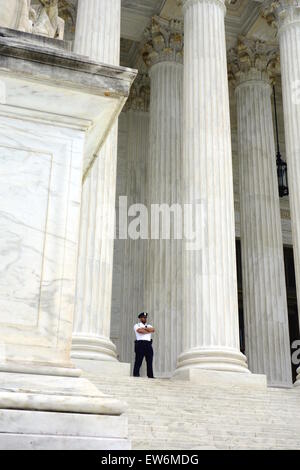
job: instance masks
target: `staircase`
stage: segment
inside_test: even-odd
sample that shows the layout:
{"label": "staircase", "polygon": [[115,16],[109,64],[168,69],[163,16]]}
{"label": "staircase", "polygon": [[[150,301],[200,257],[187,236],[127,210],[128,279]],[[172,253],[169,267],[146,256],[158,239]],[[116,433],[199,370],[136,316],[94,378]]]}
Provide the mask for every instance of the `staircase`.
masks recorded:
{"label": "staircase", "polygon": [[222,387],[205,386],[189,382],[173,381],[166,379],[151,380],[143,378],[136,379],[132,377],[120,378],[96,377],[92,375],[86,375],[100,390],[107,394],[126,401],[128,405],[129,435],[133,450],[185,450],[220,449],[224,450],[237,449],[300,449],[300,389],[276,389],[260,390],[226,386]]}

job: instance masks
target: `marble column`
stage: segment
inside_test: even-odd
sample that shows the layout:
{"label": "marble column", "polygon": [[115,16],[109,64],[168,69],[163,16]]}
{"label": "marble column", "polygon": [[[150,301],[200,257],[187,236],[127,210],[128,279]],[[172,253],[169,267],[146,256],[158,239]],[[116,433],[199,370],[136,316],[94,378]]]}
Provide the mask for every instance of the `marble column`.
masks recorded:
{"label": "marble column", "polygon": [[185,242],[183,275],[184,315],[184,352],[179,356],[176,375],[193,374],[195,369],[202,369],[248,373],[246,358],[240,351],[236,265],[231,140],[224,17],[226,11],[224,0],[183,0],[185,45],[184,51],[183,172],[183,201],[192,207],[197,215],[195,220],[199,242],[194,249]]}
{"label": "marble column", "polygon": [[[284,115],[285,133],[287,157],[292,229],[296,279],[298,303],[298,312],[300,312],[300,195],[299,191],[300,171],[300,140],[299,136],[300,122],[300,30],[300,5],[298,0],[278,0],[265,5],[265,15],[267,19],[278,27],[278,33],[280,48],[282,83]],[[299,367],[296,386],[300,386],[300,369]]]}
{"label": "marble column", "polygon": [[[143,216],[141,204],[146,205],[146,168],[149,152],[149,100],[150,94],[149,79],[148,75],[140,74],[132,87],[131,94],[122,117],[124,126],[126,120],[127,139],[125,148],[120,148],[120,155],[118,152],[118,163],[117,196],[126,196],[129,213],[128,222],[128,239],[118,239],[115,244],[113,290],[112,327],[112,337],[118,337],[120,360],[132,363],[134,358],[134,337],[133,326],[136,322],[138,313],[146,310],[144,290],[147,248],[148,239],[143,239],[143,228],[139,224],[138,218]],[[121,227],[117,225],[117,234],[123,237]],[[120,211],[120,207],[117,200],[117,215]]]}
{"label": "marble column", "polygon": [[120,52],[120,16],[121,0],[89,0],[87,8],[87,0],[78,0],[77,20],[76,25],[74,48],[75,52],[82,55],[86,55],[95,60],[100,60],[104,63],[112,65],[118,65]]}
{"label": "marble column", "polygon": [[[183,26],[181,21],[167,21],[155,16],[147,33],[148,42],[145,46],[144,59],[149,67],[151,83],[150,116],[150,135],[149,156],[147,168],[147,200],[149,215],[154,204],[161,206],[165,205],[170,217],[170,234],[163,234],[162,226],[169,216],[160,219],[160,227],[155,227],[155,217],[152,216],[151,225],[152,236],[149,241],[147,262],[145,292],[146,300],[146,308],[150,316],[150,323],[154,325],[158,332],[154,339],[154,348],[155,352],[154,365],[156,376],[171,376],[175,369],[178,355],[181,351],[182,332],[181,328],[182,320],[182,240],[175,239],[175,223],[177,216],[181,217],[181,171],[182,149],[182,126],[183,56],[182,52],[183,44],[182,40]],[[172,213],[173,206],[178,204],[178,208],[174,207],[174,213]],[[153,236],[155,229],[160,230]]]}
{"label": "marble column", "polygon": [[245,321],[246,352],[249,362],[249,367],[252,372],[267,375],[269,386],[288,387],[292,385],[290,346],[282,236],[275,147],[271,101],[272,89],[271,84],[273,68],[277,60],[277,51],[263,42],[246,38],[240,38],[236,49],[230,52],[230,67],[236,87],[238,143],[239,151],[241,238],[243,277],[243,294]]}
{"label": "marble column", "polygon": [[[112,288],[114,232],[115,216],[116,171],[117,161],[117,125],[115,125],[89,171],[84,175],[82,201],[76,301],[73,334],[72,357],[79,366],[84,368],[100,370],[99,361],[116,361],[116,348],[110,339],[111,302]],[[78,9],[74,49],[77,53],[86,55],[95,60],[112,65],[117,65],[119,61],[120,47],[120,0],[90,0],[88,9],[85,1],[81,0],[78,5]]]}

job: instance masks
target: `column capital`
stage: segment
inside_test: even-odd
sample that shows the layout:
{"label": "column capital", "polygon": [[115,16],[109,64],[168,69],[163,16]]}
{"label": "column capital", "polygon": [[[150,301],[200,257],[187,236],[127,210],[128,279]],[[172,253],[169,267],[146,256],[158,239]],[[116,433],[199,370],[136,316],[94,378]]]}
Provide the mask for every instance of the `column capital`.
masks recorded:
{"label": "column capital", "polygon": [[260,40],[240,36],[236,47],[232,49],[228,52],[228,66],[229,82],[235,87],[243,83],[250,81],[263,81],[270,84],[274,82],[276,73],[279,69],[279,54],[278,47]]}
{"label": "column capital", "polygon": [[148,74],[139,74],[134,82],[128,99],[124,108],[124,111],[130,111],[128,110],[137,111],[141,111],[148,112],[150,104],[150,79]]}
{"label": "column capital", "polygon": [[146,39],[142,53],[145,64],[149,67],[161,62],[176,62],[182,64],[183,62],[183,22],[179,20],[168,20],[158,16],[152,18],[151,26],[146,29],[144,34]]}
{"label": "column capital", "polygon": [[195,3],[199,3],[216,4],[223,8],[225,13],[226,9],[226,5],[228,4],[228,5],[234,1],[232,0],[177,0],[177,2],[178,6],[182,6],[184,12],[187,8]]}
{"label": "column capital", "polygon": [[278,29],[280,34],[285,28],[298,23],[300,26],[300,0],[264,0],[262,7],[262,15],[267,21],[269,25],[273,26]]}

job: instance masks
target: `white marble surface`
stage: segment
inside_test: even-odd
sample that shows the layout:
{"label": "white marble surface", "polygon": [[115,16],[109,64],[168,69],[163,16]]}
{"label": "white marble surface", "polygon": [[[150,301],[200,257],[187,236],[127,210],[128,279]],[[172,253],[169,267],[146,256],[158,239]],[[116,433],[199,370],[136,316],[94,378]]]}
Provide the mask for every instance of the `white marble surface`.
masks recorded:
{"label": "white marble surface", "polygon": [[[4,85],[0,115],[0,222],[1,226],[0,275],[0,307],[5,313],[0,320],[0,341],[1,349],[0,364],[6,372],[0,373],[0,408],[32,412],[32,424],[38,417],[37,411],[47,411],[55,413],[77,413],[85,415],[121,415],[125,408],[123,403],[102,394],[87,380],[76,377],[59,377],[64,370],[74,368],[70,360],[74,306],[83,171],[87,147],[91,153],[98,149],[124,103],[126,94],[117,90],[111,82],[113,75],[119,80],[123,72],[73,57],[67,57],[63,53],[40,48],[18,40],[0,36],[0,79]],[[40,435],[15,433],[14,422],[9,422],[5,434],[0,434],[0,445],[9,448],[70,448],[128,448],[128,439],[103,438],[101,434],[91,437]],[[115,96],[113,107],[100,106],[93,118],[89,113],[89,101],[110,99],[111,92]],[[82,114],[78,117],[74,110],[79,102]],[[83,81],[75,81],[81,68]],[[107,74],[101,86],[101,70]],[[30,374],[13,373],[23,368]],[[67,73],[62,64],[61,60],[68,62]],[[56,414],[58,424],[63,417]],[[96,133],[100,128],[104,131],[102,135]],[[32,370],[41,375],[33,376]],[[42,375],[51,371],[52,376]],[[112,86],[108,93],[108,81]]]}
{"label": "white marble surface", "polygon": [[184,80],[183,183],[183,203],[201,204],[202,216],[201,239],[203,243],[199,251],[184,251],[183,293],[184,297],[183,342],[184,353],[179,356],[177,370],[199,367],[210,369],[249,373],[245,357],[240,353],[235,252],[234,208],[229,106],[224,18],[224,1],[184,0],[185,41]]}
{"label": "white marble surface", "polygon": [[128,417],[119,418],[114,416],[94,415],[85,415],[70,413],[30,412],[31,411],[8,410],[0,409],[0,443],[1,437],[9,428],[11,433],[20,434],[45,435],[77,437],[94,437],[100,434],[102,438],[127,438],[128,432]]}
{"label": "white marble surface", "polygon": [[117,127],[115,127],[106,142],[83,184],[79,250],[78,261],[78,273],[75,312],[74,317],[72,355],[74,359],[85,359],[111,361],[116,361],[116,349],[110,339],[111,296],[112,288],[113,254],[114,237],[116,176],[117,154],[116,148],[117,142]]}
{"label": "white marble surface", "polygon": [[[17,325],[35,326],[39,309],[40,293],[40,278],[39,274],[42,268],[44,242],[47,217],[49,193],[48,183],[50,179],[52,162],[52,155],[36,151],[22,150],[23,141],[20,149],[2,146],[0,152],[1,179],[0,184],[1,228],[0,243],[2,247],[0,265],[1,263],[0,299],[1,323]],[[7,282],[11,287],[11,295],[7,297]],[[27,178],[28,185],[24,186],[24,173]],[[13,315],[17,309],[19,315]],[[9,241],[6,240],[9,234]]]}
{"label": "white marble surface", "polygon": [[98,451],[105,450],[110,451],[127,450],[131,450],[131,445],[129,441],[124,439],[111,439],[92,437],[79,437],[57,436],[46,435],[46,436],[11,434],[5,434],[0,437],[0,450],[61,450],[65,451],[67,450]]}
{"label": "white marble surface", "polygon": [[86,372],[95,376],[104,377],[129,377],[131,372],[131,366],[130,362],[125,362],[101,360],[91,360],[89,356],[87,359],[73,359],[73,363],[82,370]]}
{"label": "white marble surface", "polygon": [[3,112],[19,119],[25,117],[32,120],[43,121],[51,124],[70,127],[86,132],[86,137],[84,150],[83,173],[85,174],[93,162],[124,105],[136,73],[132,70],[111,65],[104,65],[53,46],[53,39],[48,45],[46,37],[42,43],[36,41],[30,42],[31,35],[26,35],[10,30],[1,30],[0,47],[1,56],[0,73],[1,93],[0,112],[5,104],[6,106]]}
{"label": "white marble surface", "polygon": [[[0,80],[4,94],[0,110],[0,159],[1,171],[0,210],[1,224],[0,305],[3,312],[0,321],[1,360],[6,371],[8,366],[15,370],[29,369],[34,366],[44,369],[59,367],[72,369],[70,354],[73,317],[83,171],[87,156],[87,147],[93,156],[93,149],[98,148],[125,100],[127,81],[125,71],[116,67],[104,66],[65,52],[26,42],[22,34],[16,32],[13,38],[4,35],[0,39]],[[68,68],[61,67],[62,63],[68,64]]]}
{"label": "white marble surface", "polygon": [[82,160],[84,140],[84,134],[70,129],[57,128],[34,122],[15,120],[8,117],[0,116],[0,135],[1,189],[0,194],[1,240],[0,302],[2,313],[0,323],[0,340],[5,346],[5,361],[32,362],[64,366],[68,364],[73,310],[72,299],[74,295],[76,270],[76,258],[81,191]]}
{"label": "white marble surface", "polygon": [[0,386],[0,409],[38,410],[43,411],[81,413],[85,414],[104,415],[121,415],[126,409],[126,405],[118,400],[106,396],[102,393],[90,382],[87,379],[74,377],[65,377],[25,374],[0,372],[1,385]]}
{"label": "white marble surface", "polygon": [[187,381],[195,383],[201,386],[229,387],[231,389],[243,389],[248,390],[252,389],[265,390],[267,389],[267,379],[266,375],[260,374],[244,374],[227,371],[225,373],[221,371],[211,370],[207,370],[199,368],[191,368],[183,370],[179,369],[171,380],[180,381]]}
{"label": "white marble surface", "polygon": [[129,450],[131,447],[128,437],[128,417],[88,414],[69,412],[49,412],[33,410],[22,410],[0,409],[0,450],[7,450],[107,450]]}
{"label": "white marble surface", "polygon": [[32,394],[27,392],[21,394],[8,392],[0,392],[0,401],[2,409],[28,410],[53,412],[62,413],[72,413],[98,415],[114,415],[118,416],[122,414],[124,406],[118,401],[104,395],[99,397],[95,396],[91,396],[88,398],[78,395],[79,396],[63,395],[59,394],[53,395],[36,393]]}
{"label": "white marble surface", "polygon": [[[75,37],[74,50],[81,55],[87,55],[92,59],[105,63],[118,65],[120,52],[120,33],[121,11],[121,0],[89,0],[89,7],[86,6],[86,0],[79,0],[78,4],[76,30]],[[99,18],[96,23],[95,18]]]}
{"label": "white marble surface", "polygon": [[122,448],[129,448],[127,418],[120,416],[127,408],[125,404],[116,399],[108,397],[101,392],[88,379],[27,374],[7,373],[0,373],[0,449],[17,448],[21,449],[50,448],[79,448],[96,449],[99,445],[101,449]]}
{"label": "white marble surface", "polygon": [[[112,291],[114,235],[117,158],[117,140],[118,128],[116,123],[111,130],[93,165],[85,176],[82,193],[82,203],[76,301],[74,321],[72,356],[76,359],[107,360],[116,361],[116,348],[110,340],[111,306]],[[80,0],[78,7],[77,23],[74,47],[74,51],[99,61],[115,65],[119,63],[120,47],[120,26],[121,4],[120,0],[111,1],[107,0],[92,0],[87,10],[85,1]],[[99,22],[95,22],[95,17],[99,18]]]}
{"label": "white marble surface", "polygon": [[[87,137],[84,144],[84,149],[83,172],[86,172],[93,157],[93,155],[105,138],[112,119],[116,117],[121,110],[124,103],[124,98],[113,98],[79,92],[75,90],[62,87],[54,87],[50,89],[48,85],[44,83],[39,83],[10,76],[0,69],[0,81],[3,88],[2,93],[3,97],[0,107],[0,114],[9,114],[13,117],[19,118],[24,115],[28,118],[47,122],[62,127],[67,123],[68,126],[87,133]],[[30,104],[28,110],[28,101],[30,97]]]}
{"label": "white marble surface", "polygon": [[97,396],[102,396],[102,393],[98,389],[85,378],[69,377],[63,377],[42,375],[11,373],[0,372],[0,388],[1,392],[26,393],[26,391],[32,394],[42,393],[46,394],[47,393],[51,395],[59,394],[71,396],[84,396],[88,397]]}

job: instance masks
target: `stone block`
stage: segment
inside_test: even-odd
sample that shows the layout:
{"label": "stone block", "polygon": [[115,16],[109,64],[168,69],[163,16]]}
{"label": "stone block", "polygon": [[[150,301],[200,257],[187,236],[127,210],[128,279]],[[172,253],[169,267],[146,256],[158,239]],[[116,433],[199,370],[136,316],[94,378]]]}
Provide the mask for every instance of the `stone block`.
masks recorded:
{"label": "stone block", "polygon": [[191,368],[187,369],[180,369],[176,370],[172,380],[182,380],[197,383],[206,386],[245,387],[246,389],[251,388],[255,388],[263,390],[267,390],[267,379],[265,375],[247,374],[231,372],[215,371],[204,370],[199,368]]}
{"label": "stone block", "polygon": [[131,373],[131,363],[124,363],[116,361],[102,361],[87,359],[79,359],[73,358],[73,363],[84,372],[98,376],[123,377],[129,377]]}

